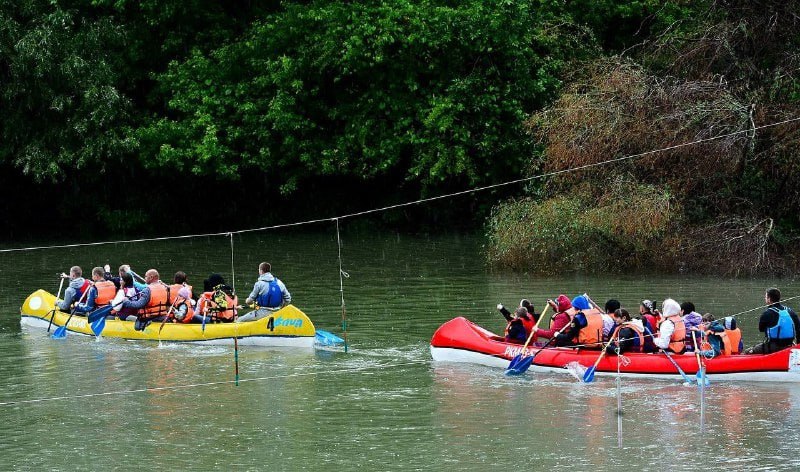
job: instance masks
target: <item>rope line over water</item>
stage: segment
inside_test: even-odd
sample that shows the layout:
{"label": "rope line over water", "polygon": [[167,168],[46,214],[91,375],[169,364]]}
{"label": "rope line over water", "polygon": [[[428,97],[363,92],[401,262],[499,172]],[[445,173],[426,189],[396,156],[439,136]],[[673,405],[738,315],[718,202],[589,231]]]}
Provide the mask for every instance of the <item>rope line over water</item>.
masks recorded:
{"label": "rope line over water", "polygon": [[167,391],[219,385],[261,381],[279,379],[283,379],[291,377],[303,377],[324,374],[330,374],[354,372],[376,369],[383,369],[391,367],[401,367],[429,363],[429,360],[419,360],[393,364],[389,364],[383,363],[359,367],[334,370],[321,370],[317,372],[307,372],[245,379],[218,381],[200,383],[155,387],[146,387],[134,389],[73,395],[67,395],[32,399],[12,401],[0,402],[0,407],[16,406],[21,405],[90,398],[108,396],[150,392]]}
{"label": "rope line over water", "polygon": [[757,130],[769,128],[800,121],[800,116],[790,119],[711,137],[699,139],[658,149],[569,168],[484,186],[417,200],[331,217],[238,230],[221,232],[134,239],[67,244],[63,245],[37,246],[18,248],[0,249],[0,253],[53,249],[57,249],[129,243],[149,242],[206,237],[215,237],[263,231],[335,221],[381,212],[484,191],[578,171],[638,158],[658,153],[714,141],[739,135],[745,135],[753,133]]}

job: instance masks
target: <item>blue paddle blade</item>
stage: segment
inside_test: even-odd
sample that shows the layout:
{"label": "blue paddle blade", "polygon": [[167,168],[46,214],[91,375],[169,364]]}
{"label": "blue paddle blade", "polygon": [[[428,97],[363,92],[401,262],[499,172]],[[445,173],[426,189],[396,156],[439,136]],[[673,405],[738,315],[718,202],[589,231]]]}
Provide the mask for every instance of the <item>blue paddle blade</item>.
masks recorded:
{"label": "blue paddle blade", "polygon": [[337,336],[332,333],[322,330],[316,330],[315,335],[315,343],[326,346],[333,346],[339,344],[343,344],[344,340]]}
{"label": "blue paddle blade", "polygon": [[709,386],[710,382],[708,378],[705,374],[703,370],[699,370],[696,375],[697,381],[697,385],[702,387],[703,383],[705,386]]}
{"label": "blue paddle blade", "polygon": [[520,375],[524,374],[530,367],[533,361],[533,356],[529,356],[521,357],[521,355],[517,355],[511,362],[509,366],[505,372],[505,375],[511,376]]}
{"label": "blue paddle blade", "polygon": [[104,315],[103,317],[100,318],[91,323],[91,328],[95,336],[100,336],[104,328],[106,323],[106,319]]}
{"label": "blue paddle blade", "polygon": [[103,319],[110,313],[112,309],[112,305],[107,305],[92,312],[88,315],[88,319],[89,323],[94,323],[103,317]]}
{"label": "blue paddle blade", "polygon": [[583,379],[584,382],[592,382],[594,378],[596,367],[597,366],[593,366],[586,370],[584,374]]}
{"label": "blue paddle blade", "polygon": [[60,326],[53,332],[52,337],[54,339],[61,339],[66,337],[66,333],[67,331],[66,326]]}

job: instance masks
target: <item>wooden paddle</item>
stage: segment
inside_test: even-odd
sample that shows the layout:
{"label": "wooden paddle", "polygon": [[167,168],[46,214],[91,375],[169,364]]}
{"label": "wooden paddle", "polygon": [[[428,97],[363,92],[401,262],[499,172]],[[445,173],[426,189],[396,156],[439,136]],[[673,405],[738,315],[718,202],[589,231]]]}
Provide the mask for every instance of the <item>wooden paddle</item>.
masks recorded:
{"label": "wooden paddle", "polygon": [[60,297],[64,282],[65,278],[66,277],[60,276],[61,281],[60,282],[58,292],[55,299],[54,304],[54,306],[50,313],[51,313],[50,320],[48,324],[47,332],[49,333],[57,308],[57,302]]}
{"label": "wooden paddle", "polygon": [[518,375],[522,373],[526,370],[519,371],[518,366],[520,362],[526,356],[525,353],[529,344],[538,328],[539,324],[544,317],[549,308],[549,304],[545,306],[545,307],[531,331],[527,339],[522,348],[521,353],[515,356],[511,361],[506,371],[506,375]]}
{"label": "wooden paddle", "polygon": [[508,375],[519,375],[527,371],[532,364],[536,356],[546,348],[554,341],[556,340],[557,336],[563,332],[572,323],[567,323],[548,340],[544,345],[531,355],[522,359],[513,369],[507,369],[505,373]]}

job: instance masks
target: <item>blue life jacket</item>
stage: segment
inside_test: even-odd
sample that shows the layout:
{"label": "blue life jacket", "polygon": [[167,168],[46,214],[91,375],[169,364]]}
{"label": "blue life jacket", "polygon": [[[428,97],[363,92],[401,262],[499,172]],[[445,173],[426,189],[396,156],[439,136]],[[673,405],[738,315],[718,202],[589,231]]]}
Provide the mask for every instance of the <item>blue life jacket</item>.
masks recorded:
{"label": "blue life jacket", "polygon": [[258,295],[256,299],[256,304],[260,307],[276,308],[281,306],[283,297],[281,289],[277,283],[277,279],[273,279],[269,284],[268,289],[264,292]]}
{"label": "blue life jacket", "polygon": [[794,324],[787,308],[783,306],[780,310],[775,307],[769,307],[779,314],[779,319],[775,326],[768,328],[766,333],[768,338],[771,340],[790,340],[795,339]]}

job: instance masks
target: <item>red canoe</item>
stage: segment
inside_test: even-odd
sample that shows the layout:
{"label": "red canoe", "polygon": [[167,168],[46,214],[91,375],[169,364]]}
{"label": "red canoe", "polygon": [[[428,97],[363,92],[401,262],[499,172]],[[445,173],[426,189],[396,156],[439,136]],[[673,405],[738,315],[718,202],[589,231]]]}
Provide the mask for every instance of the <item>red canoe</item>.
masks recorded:
{"label": "red canoe", "polygon": [[[504,342],[503,338],[473,323],[461,316],[445,323],[437,329],[431,340],[431,355],[435,361],[472,363],[495,367],[507,368],[511,359],[522,352],[522,345]],[[738,355],[720,356],[705,360],[707,374],[710,381],[723,380],[788,382],[800,382],[800,344],[792,348],[765,355]],[[607,354],[597,366],[596,375],[617,375],[618,363],[621,376],[681,379],[677,369],[664,354],[625,353],[623,362],[618,362],[617,356]],[[563,348],[544,348],[537,354],[531,366],[531,371],[568,373],[566,366],[575,361],[588,368],[594,364],[600,354],[599,350]],[[695,355],[671,355],[687,375],[693,378],[699,369]],[[531,345],[525,354],[531,355],[540,349]]]}

